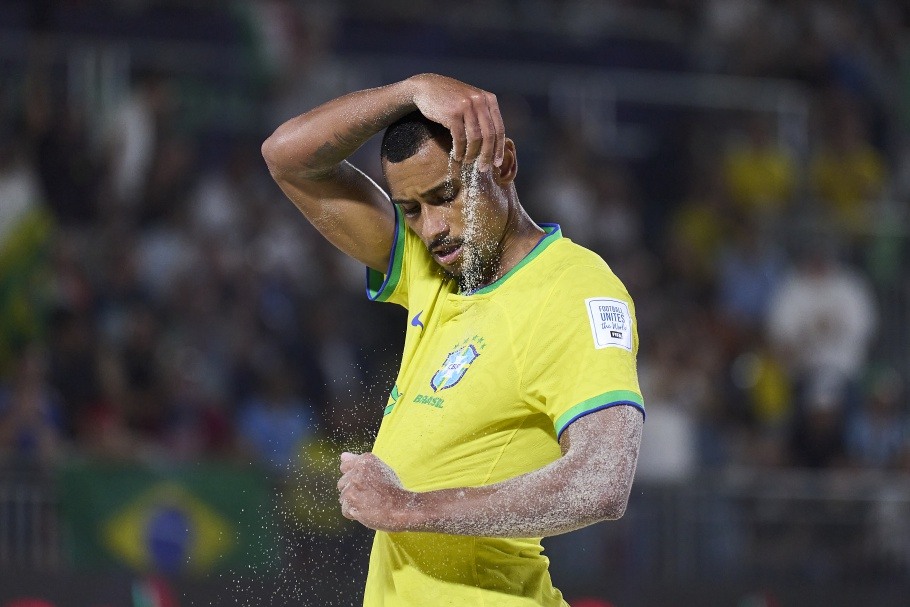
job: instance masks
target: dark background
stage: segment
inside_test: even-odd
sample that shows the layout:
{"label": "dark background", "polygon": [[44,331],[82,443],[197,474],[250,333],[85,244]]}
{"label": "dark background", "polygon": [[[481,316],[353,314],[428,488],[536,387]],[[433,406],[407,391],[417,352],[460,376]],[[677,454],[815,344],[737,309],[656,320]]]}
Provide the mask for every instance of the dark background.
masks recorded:
{"label": "dark background", "polygon": [[[404,311],[365,301],[362,268],[336,254],[300,216],[269,178],[258,146],[279,123],[339,94],[433,70],[496,92],[519,158],[518,195],[536,221],[561,223],[565,235],[603,255],[635,299],[640,338],[639,369],[648,416],[636,483],[625,518],[545,541],[558,587],[578,606],[586,596],[621,607],[676,605],[903,605],[910,587],[910,441],[907,238],[910,173],[910,10],[899,0],[464,1],[459,3],[139,0],[116,2],[0,1],[0,602],[30,595],[64,605],[186,604],[358,604],[370,535],[338,517],[329,480],[338,450],[368,448],[398,365]],[[110,553],[97,563],[80,562],[61,478],[68,465],[115,463],[162,474],[211,463],[259,472],[269,488],[271,570],[250,574],[213,564],[206,570],[167,569],[155,555],[139,568]],[[382,184],[375,140],[354,156],[359,166]],[[154,542],[137,528],[137,546]]]}

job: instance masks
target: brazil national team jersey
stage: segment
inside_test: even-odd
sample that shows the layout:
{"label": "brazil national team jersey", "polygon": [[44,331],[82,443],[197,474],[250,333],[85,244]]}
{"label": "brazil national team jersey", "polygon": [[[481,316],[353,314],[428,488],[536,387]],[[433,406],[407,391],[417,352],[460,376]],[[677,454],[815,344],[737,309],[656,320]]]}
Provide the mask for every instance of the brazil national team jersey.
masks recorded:
{"label": "brazil national team jersey", "polygon": [[[402,362],[372,451],[397,473],[404,487],[417,492],[493,484],[546,466],[561,456],[559,436],[576,418],[613,405],[632,405],[644,411],[636,370],[637,335],[633,303],[623,285],[599,256],[561,236],[557,225],[545,225],[546,234],[522,261],[498,281],[471,294],[459,295],[456,281],[446,277],[417,236],[406,227],[396,207],[396,235],[390,267],[385,275],[368,269],[368,292],[371,299],[396,303],[408,308],[408,321]],[[423,533],[375,533],[364,600],[367,607],[485,606],[490,607],[565,606],[560,592],[553,587],[539,538],[502,539]]]}

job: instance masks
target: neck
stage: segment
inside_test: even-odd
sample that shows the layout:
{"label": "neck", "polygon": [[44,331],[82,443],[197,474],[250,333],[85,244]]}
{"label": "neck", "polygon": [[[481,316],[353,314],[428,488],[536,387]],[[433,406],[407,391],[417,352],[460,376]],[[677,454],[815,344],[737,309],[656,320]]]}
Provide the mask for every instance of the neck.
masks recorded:
{"label": "neck", "polygon": [[500,267],[498,272],[491,282],[497,280],[507,273],[525,258],[537,244],[545,233],[543,229],[537,225],[516,201],[500,244]]}
{"label": "neck", "polygon": [[497,281],[510,271],[524,259],[539,242],[545,231],[534,222],[520,204],[514,192],[509,201],[509,213],[505,229],[497,247],[497,252],[479,284],[467,284],[464,280],[460,280],[460,287],[462,291],[475,291]]}

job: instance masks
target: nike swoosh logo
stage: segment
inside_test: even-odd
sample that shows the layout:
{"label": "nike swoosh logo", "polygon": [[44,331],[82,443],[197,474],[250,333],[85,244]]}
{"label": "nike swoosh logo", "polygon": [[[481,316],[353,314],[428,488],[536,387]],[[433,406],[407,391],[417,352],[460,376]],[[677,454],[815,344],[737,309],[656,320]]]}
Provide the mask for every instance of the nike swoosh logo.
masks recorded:
{"label": "nike swoosh logo", "polygon": [[418,326],[422,329],[424,329],[425,328],[423,324],[420,320],[420,316],[423,312],[423,310],[422,310],[416,314],[411,320],[411,325],[414,326]]}

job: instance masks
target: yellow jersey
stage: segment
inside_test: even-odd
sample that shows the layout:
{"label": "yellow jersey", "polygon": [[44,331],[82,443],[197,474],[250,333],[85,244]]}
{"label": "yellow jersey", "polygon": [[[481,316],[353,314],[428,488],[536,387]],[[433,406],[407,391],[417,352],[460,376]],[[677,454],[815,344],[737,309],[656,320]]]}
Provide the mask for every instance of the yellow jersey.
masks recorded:
{"label": "yellow jersey", "polygon": [[[371,299],[402,304],[409,312],[402,363],[372,451],[396,472],[405,488],[417,492],[493,484],[543,467],[562,456],[558,439],[568,425],[585,414],[622,403],[644,409],[635,367],[638,342],[633,304],[624,286],[599,256],[563,237],[558,225],[544,225],[546,234],[524,259],[496,282],[469,294],[459,294],[457,281],[445,275],[396,209],[396,234],[388,271],[384,274],[368,269],[368,294]],[[413,532],[397,533],[375,532],[363,604],[368,607],[521,606],[565,607],[566,603],[552,584],[539,538],[489,538]]]}

